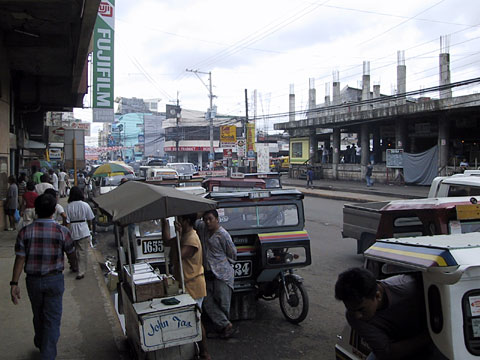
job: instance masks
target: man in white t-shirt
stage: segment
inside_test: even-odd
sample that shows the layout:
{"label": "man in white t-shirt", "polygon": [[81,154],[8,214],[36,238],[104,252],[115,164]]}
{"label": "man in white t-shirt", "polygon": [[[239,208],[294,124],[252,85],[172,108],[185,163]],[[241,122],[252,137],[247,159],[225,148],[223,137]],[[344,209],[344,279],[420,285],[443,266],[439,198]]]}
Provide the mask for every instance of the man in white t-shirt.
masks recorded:
{"label": "man in white t-shirt", "polygon": [[67,226],[67,217],[66,213],[64,209],[58,202],[58,192],[53,189],[46,189],[44,193],[49,194],[53,196],[57,199],[57,203],[55,208],[55,212],[52,217],[58,224],[65,226]]}
{"label": "man in white t-shirt", "polygon": [[66,189],[67,173],[62,169],[59,174],[58,176],[59,184],[59,193],[60,197],[65,197],[66,195]]}
{"label": "man in white t-shirt", "polygon": [[53,189],[53,185],[50,183],[49,182],[49,178],[48,174],[45,174],[40,177],[41,183],[35,185],[35,191],[36,191],[38,195],[42,195],[45,191],[45,190],[50,188]]}
{"label": "man in white t-shirt", "polygon": [[51,182],[55,191],[58,191],[59,181],[57,174],[55,173],[53,169],[50,169],[49,172]]}
{"label": "man in white t-shirt", "polygon": [[72,239],[74,240],[76,255],[77,253],[78,267],[78,274],[76,278],[77,280],[83,279],[87,270],[87,250],[90,243],[90,233],[94,216],[92,209],[84,200],[83,191],[78,186],[74,186],[70,191],[66,212]]}

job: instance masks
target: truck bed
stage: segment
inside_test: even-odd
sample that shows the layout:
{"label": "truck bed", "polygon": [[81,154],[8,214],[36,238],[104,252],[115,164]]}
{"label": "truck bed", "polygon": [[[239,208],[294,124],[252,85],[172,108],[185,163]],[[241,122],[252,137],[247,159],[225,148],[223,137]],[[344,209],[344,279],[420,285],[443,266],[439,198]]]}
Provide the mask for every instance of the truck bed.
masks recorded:
{"label": "truck bed", "polygon": [[357,240],[357,254],[363,253],[365,249],[369,247],[375,240],[376,235],[380,219],[380,215],[379,210],[389,203],[389,201],[384,201],[380,202],[374,202],[359,204],[345,204],[343,210],[343,227],[342,236],[345,238],[352,238]]}

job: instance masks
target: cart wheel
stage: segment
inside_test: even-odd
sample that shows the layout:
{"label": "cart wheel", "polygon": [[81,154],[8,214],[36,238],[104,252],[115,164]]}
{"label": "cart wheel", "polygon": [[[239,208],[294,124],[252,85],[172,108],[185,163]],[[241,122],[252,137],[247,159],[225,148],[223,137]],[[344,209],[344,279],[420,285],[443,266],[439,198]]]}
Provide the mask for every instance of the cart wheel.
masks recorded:
{"label": "cart wheel", "polygon": [[[291,278],[287,277],[285,280],[285,288],[280,284],[280,294],[279,298],[280,302],[280,306],[283,314],[289,322],[297,324],[303,321],[307,316],[309,308],[309,303],[308,296],[303,284]],[[287,292],[284,291],[286,287]]]}

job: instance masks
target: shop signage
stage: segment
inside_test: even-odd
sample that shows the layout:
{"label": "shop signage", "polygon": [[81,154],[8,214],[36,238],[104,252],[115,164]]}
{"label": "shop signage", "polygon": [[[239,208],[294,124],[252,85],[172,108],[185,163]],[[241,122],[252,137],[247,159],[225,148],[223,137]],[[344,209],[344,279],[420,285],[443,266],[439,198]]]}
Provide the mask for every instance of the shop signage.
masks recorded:
{"label": "shop signage", "polygon": [[50,148],[48,149],[49,153],[49,160],[61,160],[62,158],[62,149],[60,148]]}
{"label": "shop signage", "polygon": [[245,156],[246,150],[246,146],[245,139],[238,139],[237,142],[237,156],[240,158],[244,158]]}
{"label": "shop signage", "polygon": [[236,143],[236,126],[232,125],[227,125],[229,126],[220,126],[220,147],[225,148],[231,148],[235,147]]}
{"label": "shop signage", "polygon": [[[188,151],[192,152],[197,151],[210,151],[210,147],[208,146],[179,146],[178,149],[180,151]],[[174,146],[166,146],[165,148],[164,146],[164,151],[173,152],[171,151],[176,151],[176,147]]]}
{"label": "shop signage", "polygon": [[94,30],[93,39],[93,47],[94,45],[93,58],[93,122],[113,122],[114,118],[114,39],[114,12],[115,0],[104,0],[100,2]]}
{"label": "shop signage", "polygon": [[49,132],[49,143],[64,143],[65,129],[65,127],[54,127],[50,126],[49,128],[48,126]]}
{"label": "shop signage", "polygon": [[85,136],[90,136],[90,129],[91,124],[87,122],[73,122],[67,125],[63,125],[64,130],[65,129],[80,130],[84,130],[85,134]]}
{"label": "shop signage", "polygon": [[233,154],[233,150],[231,149],[223,149],[223,158],[226,159],[231,159]]}

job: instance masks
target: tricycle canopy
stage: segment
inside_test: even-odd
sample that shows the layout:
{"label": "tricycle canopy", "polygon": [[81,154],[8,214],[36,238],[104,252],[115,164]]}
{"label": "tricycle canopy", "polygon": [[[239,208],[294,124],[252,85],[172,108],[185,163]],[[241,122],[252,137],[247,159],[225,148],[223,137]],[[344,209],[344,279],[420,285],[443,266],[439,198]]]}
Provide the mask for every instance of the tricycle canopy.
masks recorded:
{"label": "tricycle canopy", "polygon": [[157,186],[135,181],[130,181],[123,184],[107,194],[94,198],[93,201],[102,209],[113,217],[113,221],[123,225],[145,221],[207,211],[211,209],[215,209],[217,205],[216,201],[206,199],[180,191],[174,188]]}

